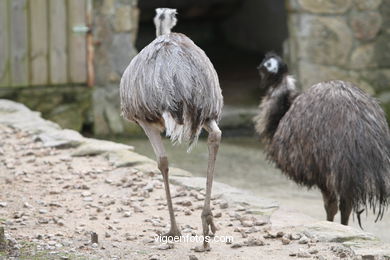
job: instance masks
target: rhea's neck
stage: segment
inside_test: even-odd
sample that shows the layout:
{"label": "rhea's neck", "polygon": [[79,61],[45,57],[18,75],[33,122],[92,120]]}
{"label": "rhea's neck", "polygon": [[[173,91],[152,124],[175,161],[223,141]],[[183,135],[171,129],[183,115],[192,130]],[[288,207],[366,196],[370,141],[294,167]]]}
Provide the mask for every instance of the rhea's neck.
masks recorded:
{"label": "rhea's neck", "polygon": [[163,35],[167,35],[171,33],[171,28],[163,26],[160,23],[160,26],[156,27],[156,35],[157,37]]}
{"label": "rhea's neck", "polygon": [[276,131],[281,120],[290,108],[296,97],[300,94],[295,85],[295,80],[290,76],[286,75],[283,79],[281,83],[274,87],[271,87],[267,94],[263,99],[260,105],[260,113],[257,118],[256,128],[259,133],[263,139],[267,142],[271,141]]}

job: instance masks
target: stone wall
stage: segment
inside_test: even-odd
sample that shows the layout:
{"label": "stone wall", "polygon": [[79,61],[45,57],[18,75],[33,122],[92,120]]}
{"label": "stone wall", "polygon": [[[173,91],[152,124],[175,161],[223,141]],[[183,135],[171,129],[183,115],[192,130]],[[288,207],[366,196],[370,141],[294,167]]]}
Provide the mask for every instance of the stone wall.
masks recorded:
{"label": "stone wall", "polygon": [[65,86],[61,85],[59,86],[31,87],[23,87],[17,88],[13,87],[5,88],[4,87],[0,88],[0,98],[5,99],[14,100],[24,104],[31,109],[41,112],[42,116],[59,124],[63,127],[79,131],[85,130],[89,128],[93,125],[92,110],[92,90],[84,86]]}
{"label": "stone wall", "polygon": [[291,70],[297,77],[299,82],[304,89],[320,81],[335,79],[350,80],[369,93],[379,96],[386,108],[386,103],[390,103],[389,93],[390,69],[390,1],[384,0],[299,0],[287,0],[289,40],[285,51],[289,61]]}
{"label": "stone wall", "polygon": [[96,84],[94,88],[93,99],[93,104],[94,134],[99,135],[109,135],[126,133],[140,133],[138,127],[123,120],[120,115],[119,88],[119,84],[122,74],[132,58],[138,53],[135,47],[135,41],[137,36],[139,15],[139,10],[137,6],[137,0],[94,0],[94,23],[93,30],[95,46],[95,62]]}

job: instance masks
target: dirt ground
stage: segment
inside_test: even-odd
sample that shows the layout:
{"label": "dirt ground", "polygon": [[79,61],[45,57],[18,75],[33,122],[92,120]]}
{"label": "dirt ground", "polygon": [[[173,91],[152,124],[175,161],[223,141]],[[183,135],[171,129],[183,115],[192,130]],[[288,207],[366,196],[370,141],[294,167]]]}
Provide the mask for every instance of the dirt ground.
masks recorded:
{"label": "dirt ground", "polygon": [[156,234],[167,231],[169,219],[161,176],[155,172],[139,171],[132,167],[114,168],[103,155],[88,157],[70,157],[72,149],[60,149],[46,148],[38,141],[28,134],[5,126],[0,126],[0,226],[4,227],[6,240],[3,246],[7,248],[0,252],[0,259],[190,259],[289,259],[298,257],[324,259],[350,258],[349,251],[334,243],[323,243],[287,229],[277,229],[272,227],[272,218],[249,214],[243,206],[230,205],[228,201],[213,197],[212,204],[216,223],[219,229],[216,238],[223,241],[211,243],[211,252],[195,252],[193,248],[202,244],[194,241],[195,237],[199,239],[202,233],[200,216],[204,197],[203,191],[191,190],[179,186],[171,185],[176,216],[183,235],[194,242],[163,243],[155,240]]}

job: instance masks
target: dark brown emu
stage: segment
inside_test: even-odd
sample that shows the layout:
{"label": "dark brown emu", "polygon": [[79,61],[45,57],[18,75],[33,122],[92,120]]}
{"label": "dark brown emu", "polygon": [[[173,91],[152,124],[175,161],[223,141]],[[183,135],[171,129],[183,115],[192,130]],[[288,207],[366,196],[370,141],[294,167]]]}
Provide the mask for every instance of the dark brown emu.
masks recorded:
{"label": "dark brown emu", "polygon": [[390,140],[389,129],[383,111],[375,99],[369,96],[351,83],[337,80],[318,83],[304,92],[300,93],[295,86],[293,78],[288,75],[287,65],[275,54],[269,53],[258,67],[261,80],[261,86],[267,91],[259,107],[259,113],[255,119],[256,123],[256,129],[265,144],[267,156],[286,175],[297,183],[309,187],[317,186],[321,190],[328,221],[333,221],[339,207],[341,214],[341,223],[347,225],[352,210],[357,214],[360,226],[360,213],[369,206],[377,216],[377,220],[381,218],[389,203],[390,187]]}
{"label": "dark brown emu", "polygon": [[[168,180],[168,159],[162,142],[160,133],[164,131],[175,142],[187,141],[190,145],[194,145],[203,127],[209,134],[208,140],[209,154],[205,202],[201,216],[204,236],[208,235],[210,227],[212,234],[216,232],[210,205],[211,192],[215,162],[221,137],[221,132],[217,124],[219,120],[223,104],[223,99],[217,74],[212,64],[204,52],[191,40],[183,34],[170,32],[176,23],[176,9],[158,8],[154,19],[157,38],[144,48],[137,56],[133,58],[122,77],[120,85],[120,91],[122,114],[128,120],[135,122],[142,127],[149,139],[157,158],[158,166],[163,176],[170,218],[170,229],[166,236],[180,236],[180,231],[177,226],[173,209]],[[209,246],[204,242],[204,250]]]}

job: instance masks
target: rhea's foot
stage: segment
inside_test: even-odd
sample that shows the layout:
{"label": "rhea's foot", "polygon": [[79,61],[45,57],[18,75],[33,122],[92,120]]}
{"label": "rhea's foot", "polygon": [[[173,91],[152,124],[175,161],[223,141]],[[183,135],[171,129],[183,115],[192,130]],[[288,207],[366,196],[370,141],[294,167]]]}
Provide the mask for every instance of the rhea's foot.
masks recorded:
{"label": "rhea's foot", "polygon": [[[214,236],[217,230],[217,229],[214,223],[213,218],[211,211],[207,211],[209,212],[202,212],[201,218],[202,220],[203,233],[204,237],[209,236]],[[210,231],[211,229],[211,234],[209,233]]]}
{"label": "rhea's foot", "polygon": [[170,229],[168,232],[161,235],[163,237],[170,238],[172,239],[176,237],[180,237],[181,235],[181,233],[175,224],[172,228],[172,225]]}

